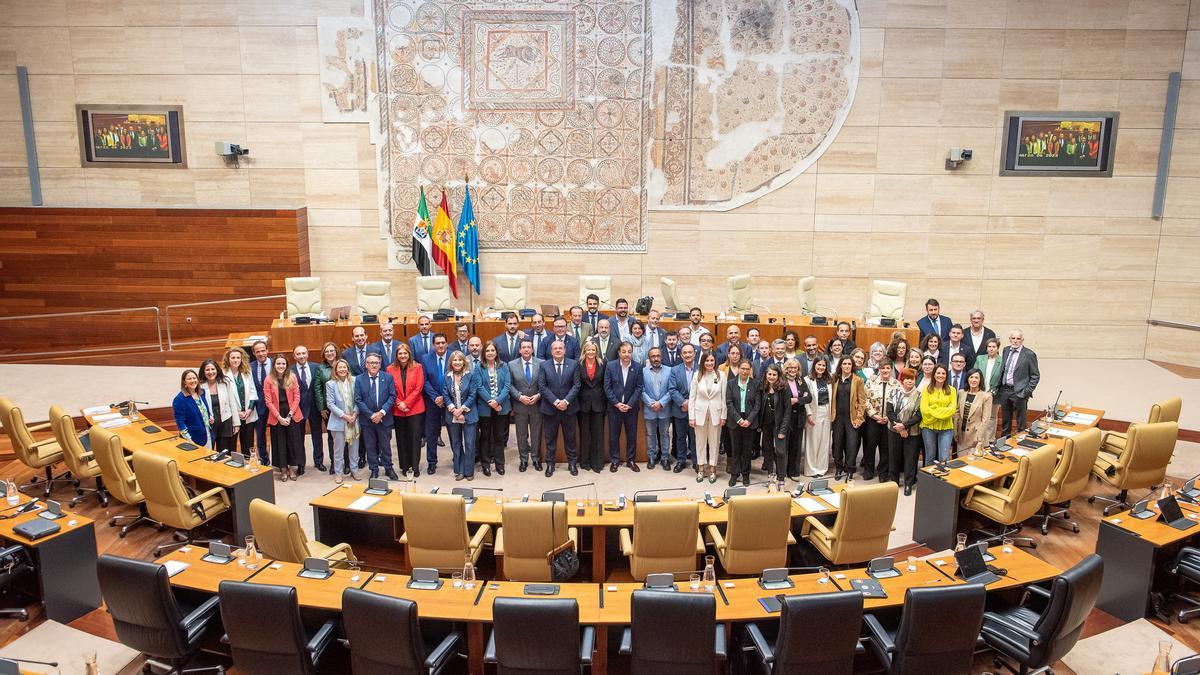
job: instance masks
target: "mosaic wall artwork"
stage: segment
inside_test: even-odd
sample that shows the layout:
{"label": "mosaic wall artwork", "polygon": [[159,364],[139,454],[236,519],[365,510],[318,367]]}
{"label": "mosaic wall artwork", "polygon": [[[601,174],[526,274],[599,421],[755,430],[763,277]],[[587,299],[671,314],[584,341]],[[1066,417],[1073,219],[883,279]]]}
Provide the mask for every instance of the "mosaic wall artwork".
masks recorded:
{"label": "mosaic wall artwork", "polygon": [[858,16],[853,0],[656,0],[653,4],[653,120],[650,156],[653,165],[648,182],[651,209],[726,210],[749,202],[789,182],[813,163],[832,141],[850,109],[858,73]]}
{"label": "mosaic wall artwork", "polygon": [[322,119],[326,122],[367,122],[376,79],[376,64],[373,23],[370,19],[348,17],[322,17],[317,19],[322,101]]}
{"label": "mosaic wall artwork", "polygon": [[649,96],[647,22],[648,0],[523,0],[448,2],[444,0],[373,0],[379,71],[379,165],[383,234],[389,238],[389,263],[396,268],[409,264],[410,235],[420,187],[424,187],[432,210],[446,187],[453,218],[462,204],[465,176],[469,176],[482,249],[645,250],[646,181]]}

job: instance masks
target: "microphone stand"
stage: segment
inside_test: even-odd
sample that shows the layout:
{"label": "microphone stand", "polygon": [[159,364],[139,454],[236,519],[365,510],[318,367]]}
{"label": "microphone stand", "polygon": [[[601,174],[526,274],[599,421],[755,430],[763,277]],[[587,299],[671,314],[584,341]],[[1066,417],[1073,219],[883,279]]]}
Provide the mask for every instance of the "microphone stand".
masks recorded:
{"label": "microphone stand", "polygon": [[640,500],[638,499],[640,495],[649,494],[653,494],[665,492],[684,491],[686,487],[675,487],[673,488],[668,488],[644,490],[636,491],[633,496],[634,503],[638,503],[640,501],[656,501],[656,499],[646,500]]}

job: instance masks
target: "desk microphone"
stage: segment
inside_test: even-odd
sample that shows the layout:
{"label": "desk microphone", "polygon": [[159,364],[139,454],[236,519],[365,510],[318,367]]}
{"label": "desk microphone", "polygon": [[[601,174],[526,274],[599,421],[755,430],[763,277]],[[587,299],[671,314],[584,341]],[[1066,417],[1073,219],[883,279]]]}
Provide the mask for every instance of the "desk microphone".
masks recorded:
{"label": "desk microphone", "polygon": [[59,662],[48,662],[7,656],[0,659],[0,673],[12,672],[18,674],[19,670],[6,669],[5,667],[10,665],[15,669],[17,663],[27,663],[47,666],[53,668],[58,668]]}
{"label": "desk microphone", "polygon": [[542,497],[542,501],[566,501],[564,492],[567,490],[585,487],[595,487],[595,482],[590,482],[579,484],[548,490],[543,492]]}
{"label": "desk microphone", "polygon": [[668,492],[683,491],[687,488],[683,487],[675,487],[673,488],[668,488],[645,490],[641,490],[634,493],[633,500],[635,504],[641,502],[657,502],[657,493]]}

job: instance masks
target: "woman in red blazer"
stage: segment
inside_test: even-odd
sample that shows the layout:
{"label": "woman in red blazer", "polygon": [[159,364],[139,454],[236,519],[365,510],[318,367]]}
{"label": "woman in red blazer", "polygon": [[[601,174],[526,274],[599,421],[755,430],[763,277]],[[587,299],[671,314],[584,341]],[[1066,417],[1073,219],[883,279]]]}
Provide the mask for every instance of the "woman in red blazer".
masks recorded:
{"label": "woman in red blazer", "polygon": [[271,436],[272,463],[280,472],[279,481],[296,480],[298,468],[304,465],[303,424],[304,417],[301,410],[299,385],[294,374],[288,367],[287,357],[278,354],[274,359],[271,374],[263,380],[264,402],[268,410],[268,420]]}
{"label": "woman in red blazer", "polygon": [[422,394],[425,378],[422,366],[413,359],[411,350],[406,343],[398,341],[395,362],[388,367],[388,371],[393,377],[396,395],[393,411],[393,422],[397,451],[397,465],[400,475],[407,476],[410,469],[414,477],[419,476],[419,453],[424,422],[425,405]]}

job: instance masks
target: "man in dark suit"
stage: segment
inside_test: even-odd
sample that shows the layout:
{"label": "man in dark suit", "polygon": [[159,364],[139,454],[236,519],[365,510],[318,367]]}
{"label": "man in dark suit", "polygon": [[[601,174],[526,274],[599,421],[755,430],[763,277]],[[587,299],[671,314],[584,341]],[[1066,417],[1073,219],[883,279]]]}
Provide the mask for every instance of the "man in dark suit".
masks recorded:
{"label": "man in dark suit", "polygon": [[437,449],[444,418],[445,401],[442,392],[442,385],[449,362],[447,348],[446,336],[442,333],[435,333],[433,339],[433,350],[425,355],[422,364],[425,377],[423,393],[426,411],[424,422],[424,436],[426,447],[427,472],[430,476],[435,474],[438,461]]}
{"label": "man in dark suit", "polygon": [[371,351],[367,344],[367,336],[366,329],[362,326],[355,326],[352,331],[352,345],[342,352],[342,356],[348,363],[352,375],[356,376],[365,371],[365,361],[366,357]]}
{"label": "man in dark suit", "polygon": [[585,302],[587,310],[584,316],[584,321],[592,326],[593,335],[599,331],[599,321],[610,318],[606,314],[599,312],[600,298],[594,293],[587,296]]}
{"label": "man in dark suit", "polygon": [[664,367],[672,368],[683,360],[677,331],[670,331],[665,334],[663,351],[662,355]]}
{"label": "man in dark suit", "polygon": [[420,316],[417,321],[418,329],[418,333],[410,338],[408,341],[414,362],[420,363],[426,354],[432,351],[433,336],[431,328],[432,320],[427,316]]}
{"label": "man in dark suit", "polygon": [[519,357],[519,350],[522,334],[519,328],[519,318],[513,313],[505,319],[505,332],[492,339],[497,349],[498,359],[502,362],[507,363]]}
{"label": "man in dark suit", "polygon": [[927,315],[917,321],[921,340],[927,335],[935,333],[939,335],[943,344],[949,340],[949,332],[954,322],[948,317],[940,315],[940,305],[937,299],[929,298],[926,303],[926,309]]}
{"label": "man in dark suit", "polygon": [[579,359],[580,345],[572,336],[567,333],[566,320],[560,316],[553,320],[553,332],[549,339],[542,342],[538,352],[538,357],[545,361],[550,358],[552,345],[562,342],[565,346],[565,357],[570,360],[575,361]]}
{"label": "man in dark suit", "polygon": [[839,321],[835,328],[835,336],[828,341],[826,347],[826,352],[829,352],[833,339],[841,339],[843,346],[843,351],[845,355],[850,355],[857,346],[852,338],[852,329],[850,323],[845,321]]}
{"label": "man in dark suit", "polygon": [[751,354],[746,353],[746,345],[740,341],[740,327],[736,325],[730,325],[726,330],[726,341],[717,346],[716,351],[716,356],[718,365],[723,363],[727,360],[729,350],[732,345],[736,344],[742,352],[742,358],[752,358]]}
{"label": "man in dark suit", "polygon": [[[307,424],[310,432],[313,454],[314,468],[319,472],[328,471],[323,462],[324,458],[323,447],[323,429],[322,418],[316,405],[313,384],[316,374],[315,367],[308,360],[308,349],[302,345],[297,345],[293,350],[294,363],[292,369],[297,379],[300,392],[300,407],[304,417],[303,421],[299,422],[303,434],[303,426]],[[297,471],[298,476],[305,472],[303,459]]]}
{"label": "man in dark suit", "polygon": [[525,472],[532,454],[534,469],[539,472],[542,468],[538,452],[542,437],[542,418],[539,406],[541,396],[538,387],[538,373],[542,361],[534,357],[532,342],[527,338],[523,338],[519,344],[517,357],[509,362],[512,386],[516,393],[512,395],[512,412],[520,458],[519,471]]}
{"label": "man in dark suit", "polygon": [[614,336],[619,340],[623,340],[631,336],[631,328],[634,321],[633,317],[629,315],[629,302],[624,298],[618,298],[614,304],[615,315],[610,318],[610,328]]}
{"label": "man in dark suit", "polygon": [[620,340],[614,336],[610,334],[610,323],[608,319],[601,319],[598,324],[598,332],[592,338],[598,347],[598,356],[601,360],[608,361],[617,358]]}
{"label": "man in dark suit", "polygon": [[594,333],[593,329],[591,324],[584,321],[583,309],[578,306],[572,306],[569,310],[570,321],[568,325],[568,334],[575,338],[577,343],[582,347],[585,341],[589,339]]}
{"label": "man in dark suit", "polygon": [[380,324],[380,330],[381,340],[369,346],[369,351],[380,354],[381,358],[381,369],[386,370],[387,366],[394,362],[397,342],[393,339],[394,333],[394,326],[389,322]]}
{"label": "man in dark suit", "polygon": [[251,346],[254,360],[250,365],[253,379],[257,393],[256,410],[258,419],[255,423],[256,445],[260,462],[264,466],[270,465],[266,435],[268,414],[263,391],[263,383],[270,374],[272,368],[267,343],[261,340],[256,342]]}
{"label": "man in dark suit", "polygon": [[378,478],[379,468],[383,468],[388,479],[398,480],[392,464],[390,441],[393,418],[392,412],[396,394],[394,380],[390,375],[380,372],[381,358],[379,354],[372,354],[367,359],[365,372],[357,376],[354,383],[356,406],[371,478]]}
{"label": "man in dark suit", "polygon": [[942,346],[942,351],[946,354],[948,359],[952,361],[955,354],[963,354],[966,364],[973,364],[975,360],[975,353],[968,342],[964,340],[964,334],[963,327],[959,324],[953,324],[949,332],[949,338]]}
{"label": "man in dark suit", "polygon": [[458,351],[468,355],[468,341],[470,337],[470,327],[465,323],[458,323],[455,328],[456,334],[456,340],[447,344],[447,354]]}
{"label": "man in dark suit", "polygon": [[632,360],[633,345],[624,341],[620,345],[617,359],[607,362],[605,366],[605,393],[610,405],[608,417],[609,424],[610,472],[616,472],[620,463],[619,439],[623,428],[626,438],[626,465],[635,472],[641,471],[636,463],[637,429],[638,413],[643,389],[641,365]]}
{"label": "man in dark suit", "polygon": [[1016,417],[1016,430],[1026,429],[1028,401],[1041,378],[1036,355],[1033,350],[1023,347],[1023,332],[1019,330],[1012,330],[1009,335],[1010,346],[1003,349],[1001,362],[1002,366],[1001,381],[997,397],[1002,409],[1001,433],[1008,436],[1013,430],[1013,418]]}
{"label": "man in dark suit", "polygon": [[950,368],[948,374],[948,384],[955,389],[962,390],[967,388],[967,373],[968,369],[966,368],[967,360],[963,354],[959,353],[954,355],[950,359]]}
{"label": "man in dark suit", "polygon": [[544,318],[542,314],[534,314],[531,318],[531,329],[528,334],[529,338],[533,345],[535,355],[539,353],[540,347],[543,342],[549,339],[549,334],[545,329]]}
{"label": "man in dark suit", "polygon": [[970,327],[967,331],[964,340],[970,347],[976,358],[980,355],[985,354],[988,340],[996,337],[994,331],[984,325],[985,317],[983,311],[976,309],[970,315]]}
{"label": "man in dark suit", "polygon": [[681,348],[681,362],[672,368],[670,383],[671,393],[671,409],[673,433],[673,450],[675,457],[674,473],[681,473],[690,460],[695,468],[695,430],[689,424],[689,407],[690,389],[696,368],[695,359],[696,349],[694,345],[686,344]]}
{"label": "man in dark suit", "polygon": [[[656,348],[665,349],[665,343],[666,331],[660,326],[661,314],[658,310],[651,309],[648,314],[646,324],[644,328],[644,341],[647,353],[650,348]],[[664,359],[663,364],[667,365]]]}
{"label": "man in dark suit", "polygon": [[551,351],[551,360],[543,361],[538,370],[537,380],[541,398],[540,406],[546,446],[546,477],[552,476],[555,468],[558,430],[562,429],[569,469],[572,475],[577,475],[576,420],[577,409],[576,400],[580,386],[577,375],[577,361],[565,359],[566,345],[562,342],[554,342]]}
{"label": "man in dark suit", "polygon": [[801,369],[800,377],[810,376],[813,363],[824,358],[824,355],[820,352],[819,345],[817,338],[813,335],[809,335],[804,338],[802,345],[803,349],[803,353],[797,356]]}

